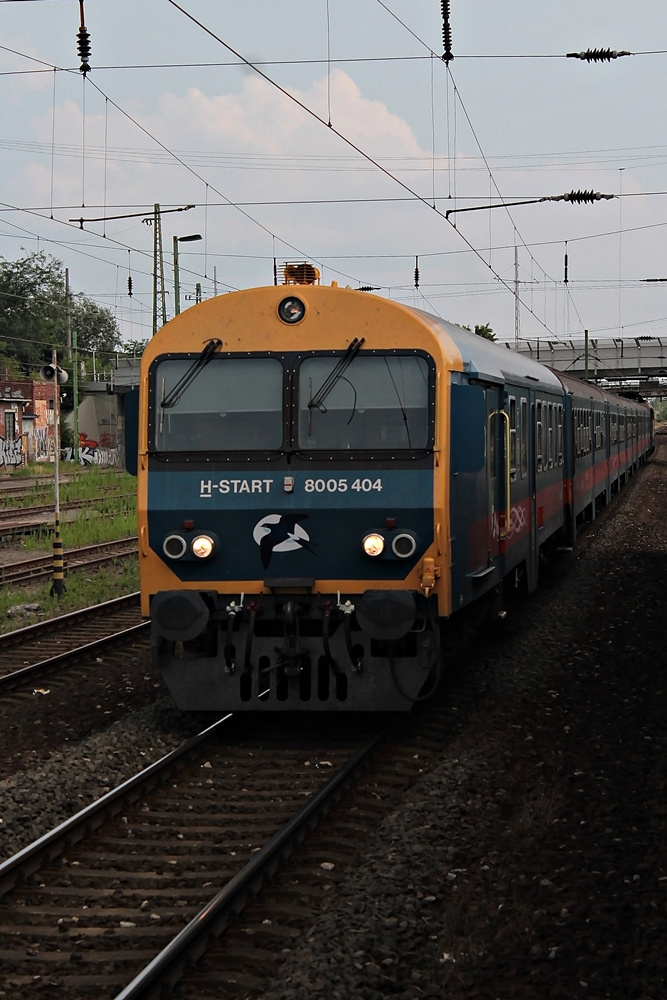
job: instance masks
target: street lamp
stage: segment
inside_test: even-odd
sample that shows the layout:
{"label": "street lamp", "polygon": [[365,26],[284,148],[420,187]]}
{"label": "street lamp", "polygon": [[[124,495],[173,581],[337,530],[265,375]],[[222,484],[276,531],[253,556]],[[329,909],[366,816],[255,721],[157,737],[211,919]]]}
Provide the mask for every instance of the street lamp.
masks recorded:
{"label": "street lamp", "polygon": [[179,242],[190,242],[199,241],[203,238],[199,233],[180,237],[174,236],[173,241],[174,282],[174,315],[180,315],[180,295],[179,272],[178,247]]}

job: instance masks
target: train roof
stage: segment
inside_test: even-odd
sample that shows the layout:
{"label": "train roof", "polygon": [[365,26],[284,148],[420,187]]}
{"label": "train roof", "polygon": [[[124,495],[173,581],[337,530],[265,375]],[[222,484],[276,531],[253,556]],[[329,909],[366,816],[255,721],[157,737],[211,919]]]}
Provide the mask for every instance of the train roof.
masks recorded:
{"label": "train roof", "polygon": [[533,389],[540,388],[546,391],[562,392],[562,385],[557,375],[544,365],[514,351],[503,345],[490,341],[459,326],[422,311],[421,316],[427,316],[431,323],[441,329],[452,340],[459,352],[463,361],[463,370],[469,377],[500,384],[512,383],[530,385]]}
{"label": "train roof", "polygon": [[458,350],[463,361],[463,370],[470,377],[494,383],[528,385],[534,389],[538,388],[548,391],[565,392],[581,399],[587,399],[615,404],[624,408],[637,407],[637,401],[603,389],[595,385],[535,361],[512,350],[509,345],[490,341],[459,326],[419,310],[415,310],[448,335]]}
{"label": "train roof", "polygon": [[565,373],[553,371],[559,377],[565,389],[576,397],[614,404],[624,408],[649,407],[646,402],[637,398],[631,398],[609,390],[604,389]]}

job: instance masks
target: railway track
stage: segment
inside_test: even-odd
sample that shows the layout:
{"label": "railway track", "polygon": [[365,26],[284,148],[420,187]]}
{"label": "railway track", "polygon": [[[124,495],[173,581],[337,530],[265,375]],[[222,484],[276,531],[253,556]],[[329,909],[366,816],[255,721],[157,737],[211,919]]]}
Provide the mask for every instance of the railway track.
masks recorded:
{"label": "railway track", "polygon": [[[235,720],[225,719],[87,808],[0,866],[0,963],[4,971],[3,989],[19,992],[27,987],[58,987],[60,997],[84,998],[114,995],[136,976],[155,978],[142,970],[168,947],[173,975],[174,949],[187,955],[171,942],[177,936],[193,937],[192,921],[220,925],[257,887],[327,806],[335,786],[346,780],[374,744],[369,744],[359,753],[359,739],[340,738],[332,726],[330,735],[291,740],[288,749],[272,736],[225,740],[224,727],[235,728]],[[166,976],[161,958],[159,978]]]}
{"label": "railway track", "polygon": [[[52,497],[54,485],[53,474],[38,477],[22,478],[12,478],[8,476],[0,476],[0,504],[11,503],[33,497],[37,494],[50,492]],[[66,475],[59,475],[59,482],[64,485],[72,481],[74,477]]]}
{"label": "railway track", "polygon": [[355,718],[304,721],[298,735],[279,717],[259,722],[227,717],[84,810],[0,866],[0,962],[5,972],[4,989],[57,988],[62,1000],[106,997],[126,1000],[158,996],[178,983],[179,997],[260,997],[292,946],[307,929],[347,867],[354,864],[376,828],[447,740],[456,724],[452,710],[431,705],[408,718],[390,721],[391,732]]}
{"label": "railway track", "polygon": [[25,678],[38,669],[64,662],[67,657],[102,641],[107,641],[109,637],[140,625],[141,621],[138,592],[120,598],[38,623],[0,635],[0,686],[7,690],[21,678]]}
{"label": "railway track", "polygon": [[[134,536],[129,538],[71,549],[64,552],[64,563],[65,573],[81,568],[91,569],[112,561],[136,555],[137,551],[137,538]],[[47,554],[0,566],[0,584],[24,584],[50,577],[53,572],[53,555]]]}
{"label": "railway track", "polygon": [[0,779],[28,766],[33,766],[64,745],[84,739],[124,716],[130,709],[153,703],[161,686],[150,667],[149,626],[141,621],[137,594],[113,601],[0,636]]}
{"label": "railway track", "polygon": [[[0,540],[25,534],[29,534],[52,528],[54,512],[53,503],[30,507],[5,509],[0,510]],[[103,496],[80,500],[73,500],[61,505],[61,520],[71,511],[76,511],[92,507],[106,507],[110,500],[127,500],[127,510],[133,509],[136,497],[134,493],[110,493]]]}

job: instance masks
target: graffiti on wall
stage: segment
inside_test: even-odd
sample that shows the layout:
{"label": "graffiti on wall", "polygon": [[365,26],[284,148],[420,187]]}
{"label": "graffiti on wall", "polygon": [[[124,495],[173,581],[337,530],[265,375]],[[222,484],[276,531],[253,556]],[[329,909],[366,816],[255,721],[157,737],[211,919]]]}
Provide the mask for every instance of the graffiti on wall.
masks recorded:
{"label": "graffiti on wall", "polygon": [[23,459],[21,438],[19,437],[12,440],[6,440],[0,436],[0,467],[19,467],[22,463]]}
{"label": "graffiti on wall", "polygon": [[28,436],[28,458],[32,461],[52,461],[54,452],[52,428],[48,427],[35,428]]}
{"label": "graffiti on wall", "polygon": [[[103,434],[99,441],[90,439],[84,431],[79,436],[78,459],[80,465],[115,466],[123,461],[116,444],[114,435]],[[65,461],[75,461],[74,448],[65,448],[62,453]]]}
{"label": "graffiti on wall", "polygon": [[[54,439],[51,426],[34,429],[30,434],[24,435],[25,443],[19,438],[7,441],[0,436],[0,468],[18,468],[26,461],[43,462],[54,462]],[[116,443],[115,435],[103,435],[99,441],[90,439],[85,433],[79,433],[78,464],[84,466],[96,465],[101,466],[122,466],[124,459],[122,451]],[[75,462],[73,447],[61,448],[60,455],[62,462]]]}

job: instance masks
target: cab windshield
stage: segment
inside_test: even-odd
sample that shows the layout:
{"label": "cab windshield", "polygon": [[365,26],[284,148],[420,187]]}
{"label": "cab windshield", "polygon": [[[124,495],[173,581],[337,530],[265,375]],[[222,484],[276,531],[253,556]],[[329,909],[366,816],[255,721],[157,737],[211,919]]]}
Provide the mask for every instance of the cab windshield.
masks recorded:
{"label": "cab windshield", "polygon": [[335,375],[336,356],[316,356],[305,359],[299,369],[298,416],[298,450],[344,450],[425,449],[429,442],[429,369],[427,359],[421,355],[383,355],[357,355],[340,376]]}
{"label": "cab windshield", "polygon": [[232,452],[236,453],[271,452],[423,450],[429,447],[431,436],[429,385],[431,381],[429,362],[425,355],[388,353],[354,354],[351,360],[332,351],[328,354],[242,357],[216,354],[198,368],[196,358],[171,358],[160,360],[152,371],[152,442],[156,453]]}
{"label": "cab windshield", "polygon": [[192,365],[191,359],[164,360],[158,365],[155,375],[155,449],[164,452],[233,451],[237,452],[279,450],[283,443],[283,366],[277,358],[245,358],[216,356],[200,370],[181,393],[173,393]]}

